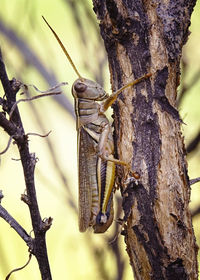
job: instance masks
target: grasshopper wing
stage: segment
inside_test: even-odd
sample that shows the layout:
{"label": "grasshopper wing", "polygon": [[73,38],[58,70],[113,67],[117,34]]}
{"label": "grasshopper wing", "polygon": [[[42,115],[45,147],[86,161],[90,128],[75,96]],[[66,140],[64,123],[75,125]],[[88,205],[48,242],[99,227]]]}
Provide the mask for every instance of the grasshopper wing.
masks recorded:
{"label": "grasshopper wing", "polygon": [[80,127],[78,131],[78,165],[79,171],[78,169],[79,177],[79,228],[80,232],[85,232],[89,226],[92,226],[95,222],[96,216],[98,212],[98,193],[96,171],[97,159],[96,148],[95,150],[96,143],[94,139],[87,133],[83,127]]}

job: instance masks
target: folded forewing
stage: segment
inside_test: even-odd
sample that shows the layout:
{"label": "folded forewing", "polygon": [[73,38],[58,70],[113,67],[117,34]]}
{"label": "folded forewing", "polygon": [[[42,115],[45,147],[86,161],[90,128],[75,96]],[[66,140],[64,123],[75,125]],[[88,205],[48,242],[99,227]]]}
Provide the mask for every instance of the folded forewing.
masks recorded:
{"label": "folded forewing", "polygon": [[97,183],[96,172],[97,156],[95,146],[96,145],[94,139],[87,133],[82,126],[78,131],[78,152],[79,186],[79,230],[82,232],[86,231],[89,226],[93,225],[93,220],[99,209],[95,209],[95,206],[98,205],[98,194]]}

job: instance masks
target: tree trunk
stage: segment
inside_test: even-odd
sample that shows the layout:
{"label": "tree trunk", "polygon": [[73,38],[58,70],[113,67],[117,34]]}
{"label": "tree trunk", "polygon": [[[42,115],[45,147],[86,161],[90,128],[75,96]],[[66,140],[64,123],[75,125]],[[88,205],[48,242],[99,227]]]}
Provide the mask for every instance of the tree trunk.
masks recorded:
{"label": "tree trunk", "polygon": [[125,240],[132,267],[136,279],[197,279],[197,247],[195,240],[189,208],[190,194],[190,189],[185,156],[185,151],[181,129],[182,122],[176,107],[177,87],[179,83],[181,54],[183,45],[187,40],[191,14],[196,1],[172,0],[168,1],[154,0],[141,1],[137,0],[128,1],[124,0],[94,0],[94,9],[100,21],[100,28],[108,55],[112,85],[115,90],[135,79],[147,73],[152,73],[152,77],[143,81],[132,88],[128,88],[119,97],[114,106],[114,118],[116,157],[131,164],[133,171],[137,171],[141,178],[137,181],[128,176],[128,170],[124,169],[119,176],[123,198],[123,207],[127,223],[124,228]]}

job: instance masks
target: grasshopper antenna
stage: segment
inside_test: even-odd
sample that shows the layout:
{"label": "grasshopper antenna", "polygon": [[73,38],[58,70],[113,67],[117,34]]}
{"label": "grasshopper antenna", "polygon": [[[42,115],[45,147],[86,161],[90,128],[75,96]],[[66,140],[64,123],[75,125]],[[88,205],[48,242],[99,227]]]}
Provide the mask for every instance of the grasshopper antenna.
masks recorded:
{"label": "grasshopper antenna", "polygon": [[43,19],[54,35],[62,49],[69,61],[77,75],[82,81],[83,79],[83,78],[78,71],[69,54],[61,41],[56,33],[47,21],[43,15],[42,17]]}

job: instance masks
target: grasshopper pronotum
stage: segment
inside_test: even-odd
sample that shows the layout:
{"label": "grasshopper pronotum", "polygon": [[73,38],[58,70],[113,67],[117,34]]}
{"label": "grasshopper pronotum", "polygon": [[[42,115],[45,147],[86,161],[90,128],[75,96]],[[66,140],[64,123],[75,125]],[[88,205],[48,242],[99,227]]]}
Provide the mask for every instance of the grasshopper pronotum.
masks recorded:
{"label": "grasshopper pronotum", "polygon": [[[93,227],[95,233],[102,233],[106,231],[113,221],[113,188],[115,180],[115,165],[118,164],[127,166],[128,164],[113,157],[114,150],[114,146],[111,126],[107,118],[104,113],[114,102],[119,94],[126,88],[134,85],[138,83],[142,80],[151,76],[151,74],[147,74],[127,84],[109,96],[99,84],[91,80],[83,78],[78,71],[64,46],[56,33],[43,16],[44,20],[53,33],[64,52],[77,75],[78,79],[72,84],[72,94],[74,98],[78,138],[78,158],[79,180],[79,230],[84,233],[89,227]],[[101,103],[97,103],[96,101],[102,101]]]}

